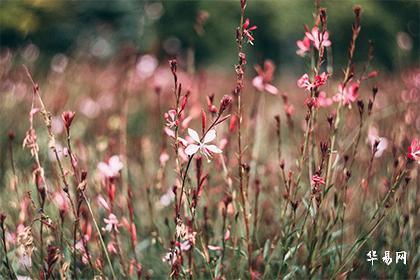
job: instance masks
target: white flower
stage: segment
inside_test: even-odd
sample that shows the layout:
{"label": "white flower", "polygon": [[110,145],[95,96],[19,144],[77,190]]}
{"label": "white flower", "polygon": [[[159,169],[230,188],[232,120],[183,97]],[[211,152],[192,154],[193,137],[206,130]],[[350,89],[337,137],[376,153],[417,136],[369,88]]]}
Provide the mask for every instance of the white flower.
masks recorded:
{"label": "white flower", "polygon": [[114,231],[119,232],[118,230],[119,222],[116,216],[112,213],[110,213],[108,219],[104,217],[104,221],[106,224],[105,231],[111,232],[112,230],[116,230]]}
{"label": "white flower", "polygon": [[216,154],[222,153],[222,150],[220,149],[215,145],[209,145],[208,143],[212,142],[216,137],[216,131],[213,129],[209,130],[205,135],[203,140],[201,141],[199,137],[197,132],[195,130],[188,128],[188,133],[189,135],[195,143],[190,144],[186,147],[185,152],[187,155],[192,156],[198,151],[200,151],[207,159],[211,158],[211,153],[218,153]]}
{"label": "white flower", "polygon": [[169,206],[171,202],[175,199],[175,195],[172,190],[173,189],[168,189],[168,191],[160,197],[160,202],[164,207]]}
{"label": "white flower", "polygon": [[387,149],[388,145],[388,140],[384,137],[379,137],[377,128],[372,126],[372,127],[369,128],[368,137],[367,141],[368,140],[373,150],[375,143],[376,142],[380,143],[377,146],[377,150],[375,153],[374,157],[377,158],[381,157],[384,151]]}
{"label": "white flower", "polygon": [[104,162],[100,162],[97,166],[97,167],[102,174],[106,177],[110,178],[114,178],[119,176],[119,171],[123,168],[123,164],[120,159],[118,155],[114,155],[109,159],[108,163]]}

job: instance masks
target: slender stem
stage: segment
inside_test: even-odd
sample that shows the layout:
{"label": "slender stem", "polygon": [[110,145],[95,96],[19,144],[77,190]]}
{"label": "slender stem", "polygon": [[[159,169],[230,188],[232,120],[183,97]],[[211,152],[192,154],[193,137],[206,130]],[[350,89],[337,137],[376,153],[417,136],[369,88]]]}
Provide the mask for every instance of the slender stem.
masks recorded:
{"label": "slender stem", "polygon": [[5,264],[8,270],[9,275],[10,279],[16,279],[15,273],[14,272],[11,266],[9,261],[7,248],[6,241],[5,229],[4,225],[4,221],[3,220],[0,224],[2,232],[2,238],[3,248],[5,255]]}
{"label": "slender stem", "polygon": [[96,220],[92,209],[90,203],[86,197],[84,191],[81,191],[82,197],[84,201],[85,201],[91,216],[94,223],[94,225],[99,237],[100,243],[104,252],[106,258],[112,274],[113,279],[117,279],[115,275],[115,273],[109,255],[107,251],[107,248],[104,241],[99,227]]}

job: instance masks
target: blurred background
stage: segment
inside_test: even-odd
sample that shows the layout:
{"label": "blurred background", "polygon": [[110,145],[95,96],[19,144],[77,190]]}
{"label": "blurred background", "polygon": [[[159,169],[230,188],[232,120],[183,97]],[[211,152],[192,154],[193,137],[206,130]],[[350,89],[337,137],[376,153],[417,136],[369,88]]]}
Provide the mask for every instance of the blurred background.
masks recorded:
{"label": "blurred background", "polygon": [[[21,54],[14,59],[22,59],[45,71],[49,70],[51,63],[65,57],[88,58],[104,63],[128,47],[139,52],[152,54],[160,61],[173,57],[183,58],[192,67],[216,66],[231,70],[236,58],[234,37],[239,15],[238,1],[102,1],[0,0],[0,41],[2,50],[9,49],[17,51]],[[328,8],[328,28],[332,39],[334,67],[341,67],[346,59],[347,45],[351,35],[351,26],[353,19],[352,6],[359,4],[363,7],[362,30],[356,60],[366,60],[368,40],[373,40],[375,49],[375,64],[381,71],[396,71],[419,64],[420,23],[420,1],[415,1],[349,0],[347,1],[321,1],[321,5]],[[313,20],[314,3],[309,0],[287,1],[283,0],[275,1],[250,0],[247,13],[252,23],[260,27],[255,33],[255,46],[247,50],[249,59],[252,64],[259,63],[268,58],[273,60],[278,66],[278,73],[301,73],[305,66],[296,54],[296,41],[303,38],[305,24],[311,27]]]}

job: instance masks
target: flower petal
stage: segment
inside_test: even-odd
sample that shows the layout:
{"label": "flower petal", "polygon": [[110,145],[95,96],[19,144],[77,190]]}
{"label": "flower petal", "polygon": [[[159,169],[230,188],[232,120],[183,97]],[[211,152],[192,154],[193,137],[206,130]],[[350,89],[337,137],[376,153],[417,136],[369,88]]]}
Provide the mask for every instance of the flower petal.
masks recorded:
{"label": "flower petal", "polygon": [[265,90],[269,93],[275,95],[277,95],[278,91],[278,89],[274,86],[270,84],[266,84],[265,86]]}
{"label": "flower petal", "polygon": [[190,128],[188,128],[188,133],[189,135],[195,142],[200,143],[200,139],[198,133],[194,130]]}
{"label": "flower petal", "polygon": [[216,153],[218,154],[223,152],[221,151],[223,150],[219,149],[216,145],[206,145],[203,147],[211,152]]}
{"label": "flower petal", "polygon": [[212,141],[216,138],[216,131],[213,129],[211,129],[211,130],[207,132],[204,138],[203,143],[208,143]]}
{"label": "flower petal", "polygon": [[191,144],[187,146],[185,150],[185,153],[190,156],[194,155],[198,150],[199,148],[199,146],[195,144]]}
{"label": "flower petal", "polygon": [[252,81],[253,86],[258,90],[261,91],[265,90],[264,89],[263,79],[262,76],[256,76]]}

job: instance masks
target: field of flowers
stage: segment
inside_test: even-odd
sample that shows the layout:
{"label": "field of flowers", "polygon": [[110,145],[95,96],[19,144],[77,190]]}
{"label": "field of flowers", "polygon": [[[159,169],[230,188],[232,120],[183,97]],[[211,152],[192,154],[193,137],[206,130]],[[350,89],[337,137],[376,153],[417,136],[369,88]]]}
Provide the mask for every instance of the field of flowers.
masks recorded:
{"label": "field of flowers", "polygon": [[[290,75],[277,77],[275,64],[267,59],[258,66],[247,64],[247,51],[254,46],[254,34],[265,26],[254,26],[252,18],[248,18],[246,0],[240,0],[237,7],[241,12],[237,28],[232,37],[237,46],[237,64],[231,69],[204,69],[194,72],[186,62],[176,57],[161,62],[152,54],[140,53],[128,48],[106,64],[88,60],[56,55],[47,74],[40,74],[30,62],[31,48],[22,54],[6,50],[0,56],[0,171],[1,279],[352,279],[420,279],[419,227],[420,101],[420,68],[382,74],[375,67],[374,44],[357,40],[362,31],[362,7],[354,6],[354,24],[348,27],[348,52],[341,54],[349,61],[344,65],[333,65],[330,54],[332,46],[329,36],[327,10],[320,7],[315,8],[313,24],[302,29],[302,39],[296,42],[296,53],[308,68],[298,78]],[[363,63],[354,63],[353,59],[360,46],[369,50]]]}

